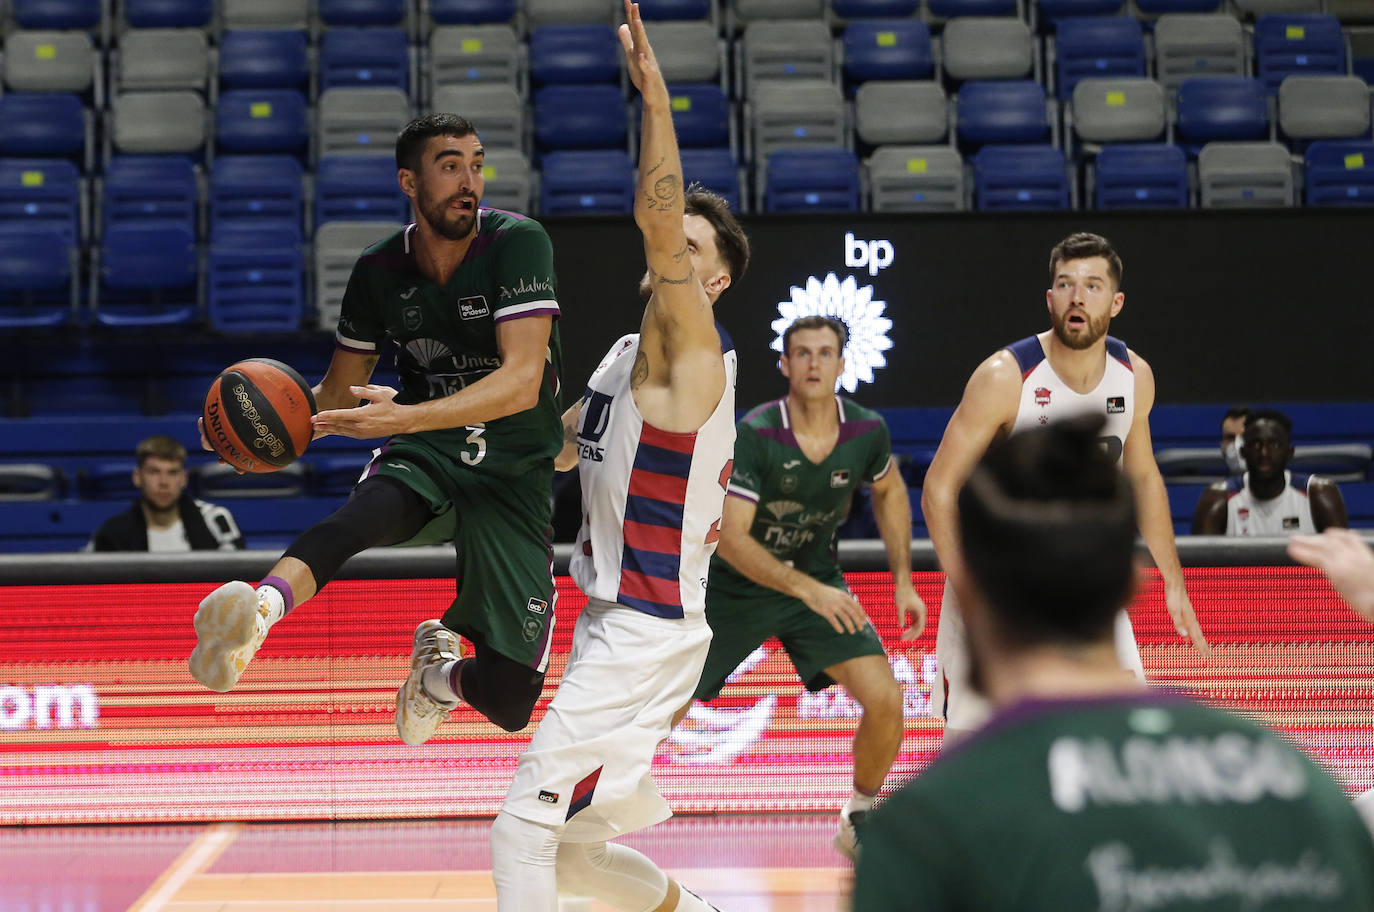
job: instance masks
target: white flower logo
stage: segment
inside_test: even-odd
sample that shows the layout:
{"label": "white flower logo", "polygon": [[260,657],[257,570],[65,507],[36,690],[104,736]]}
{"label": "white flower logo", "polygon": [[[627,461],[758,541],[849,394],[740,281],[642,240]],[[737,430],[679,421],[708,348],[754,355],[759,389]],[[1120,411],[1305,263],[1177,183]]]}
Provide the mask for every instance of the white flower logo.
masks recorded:
{"label": "white flower logo", "polygon": [[888,364],[883,353],[893,346],[886,333],[892,328],[892,321],[883,315],[887,302],[873,299],[874,288],[870,285],[859,286],[853,275],[840,280],[831,271],[823,281],[813,276],[808,278],[805,287],[791,286],[791,300],[778,303],[779,318],[770,325],[777,335],[770,348],[781,353],[784,331],[797,319],[813,315],[830,316],[847,325],[849,337],[845,350],[845,369],[836,385],[853,394],[860,382],[874,383],[874,369],[884,367]]}

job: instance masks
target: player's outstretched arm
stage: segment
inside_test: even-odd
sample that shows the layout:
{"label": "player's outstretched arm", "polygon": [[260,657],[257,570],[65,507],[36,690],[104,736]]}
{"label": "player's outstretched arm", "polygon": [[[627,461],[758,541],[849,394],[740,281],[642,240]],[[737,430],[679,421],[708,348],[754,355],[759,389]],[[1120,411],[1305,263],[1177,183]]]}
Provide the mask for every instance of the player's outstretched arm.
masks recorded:
{"label": "player's outstretched arm", "polygon": [[[619,35],[625,54],[629,77],[641,94],[643,109],[634,217],[643,235],[645,252],[652,285],[652,298],[641,327],[641,352],[647,359],[645,381],[657,386],[671,385],[681,367],[689,367],[690,375],[676,378],[715,393],[713,404],[724,388],[724,368],[718,357],[720,346],[710,302],[694,269],[690,243],[684,229],[685,192],[678,146],[674,131],[669,94],[644,28],[637,3],[625,0],[626,23],[620,26]],[[712,354],[715,364],[706,360],[688,365],[675,363],[694,351]]]}
{"label": "player's outstretched arm", "polygon": [[902,640],[912,640],[918,638],[924,629],[927,613],[926,606],[913,586],[910,560],[912,517],[908,491],[894,460],[890,456],[888,467],[883,475],[873,482],[871,491],[875,516],[894,582],[894,598]]}
{"label": "player's outstretched arm", "polygon": [[1123,448],[1123,469],[1133,485],[1140,532],[1164,581],[1166,605],[1178,633],[1189,639],[1205,658],[1211,656],[1211,649],[1199,625],[1187,591],[1174,539],[1172,519],[1165,485],[1154,456],[1148,418],[1154,400],[1155,386],[1152,370],[1144,359],[1131,351],[1130,355],[1135,378],[1136,401],[1133,422]]}
{"label": "player's outstretched arm", "polygon": [[801,600],[812,610],[827,620],[838,633],[854,633],[862,629],[869,621],[862,607],[848,592],[825,584],[779,561],[750,534],[756,511],[756,504],[737,495],[725,497],[717,554],[741,574],[758,584]]}
{"label": "player's outstretched arm", "polygon": [[1005,350],[993,354],[978,366],[970,377],[961,400],[949,422],[925,478],[922,490],[922,509],[933,547],[942,563],[952,560],[958,551],[957,497],[960,489],[977,463],[994,440],[1014,423],[1021,384],[1020,370],[1013,355]]}
{"label": "player's outstretched arm", "polygon": [[1319,535],[1296,535],[1289,538],[1288,554],[1298,562],[1321,570],[1328,578],[1333,586],[1354,610],[1363,617],[1374,622],[1374,553],[1358,534],[1348,529],[1331,528]]}
{"label": "player's outstretched arm", "polygon": [[555,458],[555,470],[562,472],[577,468],[579,456],[577,448],[577,438],[581,404],[580,400],[563,412],[562,423],[564,432],[562,449]]}

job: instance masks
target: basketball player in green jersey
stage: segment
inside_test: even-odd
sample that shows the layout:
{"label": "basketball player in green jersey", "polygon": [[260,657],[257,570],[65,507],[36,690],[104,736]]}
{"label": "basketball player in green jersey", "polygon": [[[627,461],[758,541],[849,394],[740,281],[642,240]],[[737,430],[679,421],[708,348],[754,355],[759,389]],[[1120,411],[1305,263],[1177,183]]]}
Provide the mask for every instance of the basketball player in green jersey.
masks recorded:
{"label": "basketball player in green jersey", "polygon": [[[195,620],[199,643],[189,662],[196,680],[217,691],[231,689],[274,623],[315,594],[348,558],[370,546],[454,541],[457,551],[457,597],[442,620],[424,621],[416,631],[410,676],[397,695],[397,729],[406,743],[423,743],[462,698],[507,731],[524,728],[542,687],[555,615],[549,528],[553,461],[563,442],[557,399],[561,354],[552,248],[543,226],[521,216],[480,207],[484,187],[482,144],[472,123],[452,114],[434,114],[411,122],[396,139],[399,188],[410,198],[416,221],[365,250],[355,265],[342,304],[333,359],[315,394],[320,410],[314,420],[316,433],[386,439],[346,505],[298,538],[256,589],[242,582],[228,583],[202,601]],[[401,391],[368,383],[388,338],[394,344]],[[456,633],[477,645],[476,658],[462,658]]]}
{"label": "basketball player in green jersey", "polygon": [[891,457],[889,432],[880,415],[835,394],[836,380],[843,371],[847,327],[830,317],[814,316],[798,319],[785,332],[779,365],[789,385],[785,398],[756,407],[738,424],[733,473],[727,489],[719,546],[711,564],[705,614],[714,634],[695,700],[713,700],[739,663],[771,636],[779,638],[805,686],[815,692],[839,682],[864,710],[854,741],[854,792],[842,812],[835,847],[852,859],[857,845],[854,825],[869,811],[900,746],[904,727],[902,690],[895,680],[882,643],[857,600],[848,592],[834,552],[835,533],[858,486],[871,483],[874,509],[895,585],[894,598],[905,639],[918,637],[924,625],[926,607],[913,587],[910,566],[911,515],[907,489]]}
{"label": "basketball player in green jersey", "polygon": [[1098,910],[1102,912],[1216,910],[1374,911],[1374,843],[1338,783],[1290,744],[1246,719],[1149,688],[1121,668],[1113,644],[1114,617],[1136,588],[1134,550],[1137,526],[1131,483],[1097,442],[1102,419],[1089,416],[1026,431],[991,447],[957,495],[960,545],[944,566],[967,622],[972,687],[991,700],[996,715],[886,802],[868,821],[853,897],[856,912],[895,910]]}

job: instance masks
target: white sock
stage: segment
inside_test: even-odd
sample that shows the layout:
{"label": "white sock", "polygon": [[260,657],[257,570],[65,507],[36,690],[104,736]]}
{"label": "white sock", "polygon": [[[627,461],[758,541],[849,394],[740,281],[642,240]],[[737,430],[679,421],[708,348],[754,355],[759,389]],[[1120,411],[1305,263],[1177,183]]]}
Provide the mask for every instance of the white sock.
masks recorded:
{"label": "white sock", "polygon": [[875,800],[874,796],[865,794],[856,790],[851,795],[848,801],[842,810],[841,815],[847,818],[851,813],[858,812],[867,812],[872,810],[874,806]]}
{"label": "white sock", "polygon": [[283,594],[275,587],[270,585],[260,585],[256,591],[260,606],[265,602],[268,608],[268,613],[266,621],[269,628],[277,622],[281,620],[285,612],[285,606]]}
{"label": "white sock", "polygon": [[460,659],[429,667],[424,671],[422,679],[422,686],[431,698],[439,702],[448,703],[462,700],[461,692],[456,692],[452,685],[453,669],[462,660]]}

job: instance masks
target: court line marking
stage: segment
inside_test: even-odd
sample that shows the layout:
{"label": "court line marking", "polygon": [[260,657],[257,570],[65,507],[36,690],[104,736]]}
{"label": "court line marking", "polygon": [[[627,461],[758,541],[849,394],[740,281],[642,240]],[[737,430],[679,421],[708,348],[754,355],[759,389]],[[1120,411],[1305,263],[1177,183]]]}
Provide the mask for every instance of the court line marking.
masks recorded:
{"label": "court line marking", "polygon": [[242,826],[237,823],[219,823],[211,826],[193,841],[126,912],[159,912],[185,884],[192,877],[204,870],[236,837]]}

